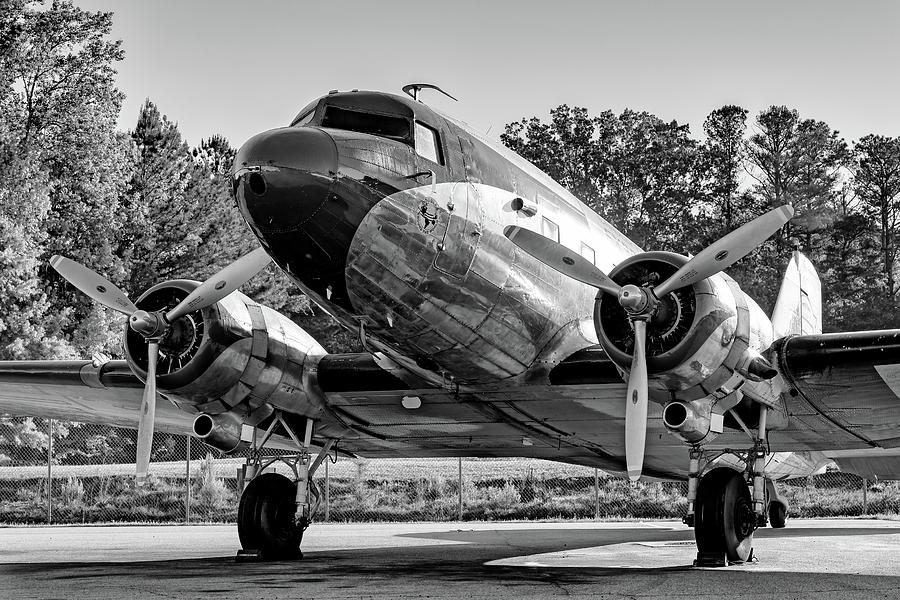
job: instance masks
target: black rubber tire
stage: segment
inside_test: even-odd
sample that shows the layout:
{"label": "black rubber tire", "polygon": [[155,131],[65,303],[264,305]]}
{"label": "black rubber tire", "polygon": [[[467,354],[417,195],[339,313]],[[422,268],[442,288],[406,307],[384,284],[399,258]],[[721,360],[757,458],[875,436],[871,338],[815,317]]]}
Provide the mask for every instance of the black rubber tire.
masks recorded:
{"label": "black rubber tire", "polygon": [[245,550],[259,550],[264,560],[276,560],[295,559],[301,556],[299,548],[303,531],[295,522],[295,508],[296,484],[285,476],[275,473],[265,473],[254,478],[245,489],[241,497],[238,510],[238,531],[241,544]]}
{"label": "black rubber tire", "polygon": [[777,501],[770,501],[768,507],[768,514],[770,527],[775,528],[784,528],[786,524],[787,512],[787,507],[784,503]]}
{"label": "black rubber tire", "polygon": [[725,554],[729,562],[745,561],[749,559],[752,551],[753,536],[756,520],[753,510],[751,496],[746,482],[741,474],[729,468],[716,468],[700,479],[695,506],[695,536],[699,553]]}

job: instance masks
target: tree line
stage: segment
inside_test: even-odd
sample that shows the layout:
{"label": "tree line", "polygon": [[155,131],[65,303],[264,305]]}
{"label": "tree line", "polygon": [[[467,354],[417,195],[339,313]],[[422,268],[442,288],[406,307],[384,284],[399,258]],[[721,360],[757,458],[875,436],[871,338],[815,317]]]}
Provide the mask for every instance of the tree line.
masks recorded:
{"label": "tree line", "polygon": [[687,125],[665,121],[652,114],[626,109],[618,115],[609,110],[592,117],[587,109],[563,105],[551,110],[549,120],[532,117],[506,125],[501,141],[553,177],[645,249],[696,253],[709,243],[771,208],[791,203],[797,214],[775,237],[728,271],[767,311],[772,308],[791,250],[802,250],[816,266],[823,283],[824,331],[897,328],[898,266],[897,241],[900,230],[900,139],[871,133],[850,144],[826,123],[802,116],[796,109],[772,105],[749,121],[747,109],[730,105],[711,111],[703,125],[704,140],[693,139]]}
{"label": "tree line", "polygon": [[[59,277],[48,265],[53,254],[63,254],[103,274],[134,298],[157,282],[174,278],[204,279],[258,245],[231,198],[228,174],[235,151],[223,136],[212,135],[193,148],[183,140],[177,126],[149,99],[143,104],[131,131],[116,131],[123,95],[115,86],[116,65],[125,57],[119,40],[110,40],[113,13],[83,11],[68,1],[58,0],[47,6],[23,0],[0,0],[0,299],[0,359],[62,359],[90,356],[97,351],[121,357],[123,316],[99,307]],[[315,312],[308,301],[273,265],[243,289],[259,301],[295,319],[333,345],[344,347],[352,344],[327,317]]]}
{"label": "tree line", "polygon": [[[116,65],[124,58],[121,41],[110,39],[113,13],[83,11],[67,0],[44,5],[23,0],[0,0],[0,299],[0,359],[76,358],[100,351],[121,357],[122,317],[94,304],[57,276],[47,263],[52,254],[63,254],[102,273],[134,298],[155,283],[168,278],[205,278],[257,245],[233,203],[228,176],[235,150],[223,136],[212,134],[193,148],[183,140],[177,126],[148,98],[130,131],[115,129],[124,95],[115,86]],[[502,141],[556,179],[644,248],[692,252],[773,206],[793,203],[798,216],[755,254],[729,270],[765,308],[771,308],[789,252],[797,246],[818,266],[824,284],[826,328],[833,330],[894,327],[898,289],[897,234],[900,229],[900,139],[872,134],[849,144],[826,123],[801,116],[797,110],[775,105],[750,119],[746,109],[727,105],[710,113],[704,124],[704,140],[693,138],[688,126],[634,110],[591,116],[587,109],[563,105],[551,111],[548,121],[533,116],[506,126]],[[353,334],[342,332],[327,316],[317,311],[273,266],[246,287],[250,296],[298,321],[333,352],[357,349]]]}

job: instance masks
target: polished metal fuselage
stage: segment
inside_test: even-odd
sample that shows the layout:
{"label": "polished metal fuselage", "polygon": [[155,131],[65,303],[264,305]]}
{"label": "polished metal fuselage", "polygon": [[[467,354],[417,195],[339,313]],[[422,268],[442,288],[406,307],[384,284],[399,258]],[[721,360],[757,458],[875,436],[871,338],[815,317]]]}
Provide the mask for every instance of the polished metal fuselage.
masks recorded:
{"label": "polished metal fuselage", "polygon": [[[395,144],[332,130],[340,161],[332,189],[380,196],[365,203],[370,207],[358,226],[348,250],[345,267],[346,303],[333,302],[298,275],[296,279],[316,301],[349,327],[363,326],[365,343],[428,377],[465,384],[491,384],[511,381],[546,381],[546,374],[560,361],[579,350],[597,343],[592,317],[596,290],[561,274],[516,247],[503,234],[504,226],[515,225],[537,231],[557,231],[561,244],[594,255],[598,267],[606,271],[641,249],[539,170],[500,145],[485,140],[461,124],[445,119],[444,140],[456,152],[448,152],[446,182],[437,177],[400,190],[398,174],[403,171]],[[516,198],[526,200],[536,211],[514,210]],[[405,171],[421,168],[411,157]],[[378,187],[370,182],[387,179],[391,185]]]}
{"label": "polished metal fuselage", "polygon": [[[511,224],[544,234],[588,258],[606,273],[642,250],[547,175],[511,151],[419,103],[375,93],[364,99],[428,124],[441,134],[442,158],[440,164],[424,159],[410,144],[370,134],[322,126],[322,107],[333,101],[363,104],[363,98],[347,94],[320,98],[317,117],[295,130],[311,130],[298,147],[315,147],[333,158],[313,161],[318,170],[301,166],[292,156],[267,160],[262,167],[289,180],[294,173],[305,196],[284,194],[284,210],[297,210],[279,221],[274,198],[266,221],[254,213],[254,198],[243,183],[235,189],[239,205],[268,252],[307,295],[349,329],[356,330],[365,349],[424,399],[421,409],[412,412],[401,407],[402,392],[332,393],[329,402],[338,419],[360,433],[359,448],[377,448],[407,456],[445,452],[481,456],[539,456],[592,464],[614,471],[623,454],[623,393],[620,378],[598,387],[553,386],[549,375],[564,359],[599,344],[594,319],[597,290],[567,277],[522,251],[502,234]],[[694,345],[689,364],[714,361],[733,371],[736,360],[724,360],[736,332],[757,352],[771,343],[771,324],[756,304],[742,294],[733,316],[710,330],[722,343]],[[657,474],[682,471],[682,459],[671,455],[671,443],[660,438],[649,444],[646,467]],[[769,384],[760,384],[720,378],[773,404],[781,390]],[[655,404],[650,416],[650,428],[667,438]],[[235,176],[255,165],[240,163],[240,152]],[[621,373],[628,366],[617,361]]]}

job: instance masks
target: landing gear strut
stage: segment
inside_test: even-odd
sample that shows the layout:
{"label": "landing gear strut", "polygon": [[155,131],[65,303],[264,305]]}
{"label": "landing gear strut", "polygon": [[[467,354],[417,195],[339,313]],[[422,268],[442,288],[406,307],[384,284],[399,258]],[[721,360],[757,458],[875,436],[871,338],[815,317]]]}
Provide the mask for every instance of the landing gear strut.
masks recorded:
{"label": "landing gear strut", "polygon": [[745,452],[725,451],[707,461],[707,465],[720,456],[728,454],[738,458],[745,466],[743,472],[727,467],[713,468],[701,477],[700,462],[706,452],[699,445],[691,449],[688,485],[688,512],[683,522],[694,528],[698,551],[695,566],[725,566],[730,563],[750,561],[753,557],[753,534],[755,529],[767,523],[767,509],[771,510],[772,504],[766,504],[766,489],[765,468],[767,455],[766,434],[767,407],[761,404],[758,428],[754,435],[736,416],[741,425],[753,440],[753,447]]}
{"label": "landing gear strut", "polygon": [[[327,440],[313,461],[309,451],[312,437],[313,421],[308,419],[303,440],[299,439],[289,424],[280,413],[276,413],[261,442],[257,445],[255,431],[253,448],[244,468],[245,487],[241,496],[238,512],[238,532],[242,547],[237,556],[237,560],[283,560],[303,558],[299,548],[304,532],[311,522],[312,516],[318,507],[320,494],[312,478],[319,465],[328,455],[334,440]],[[262,449],[279,424],[299,448],[296,454],[274,457],[262,455]],[[293,480],[281,474],[262,472],[276,462],[282,462],[290,468],[294,476]]]}

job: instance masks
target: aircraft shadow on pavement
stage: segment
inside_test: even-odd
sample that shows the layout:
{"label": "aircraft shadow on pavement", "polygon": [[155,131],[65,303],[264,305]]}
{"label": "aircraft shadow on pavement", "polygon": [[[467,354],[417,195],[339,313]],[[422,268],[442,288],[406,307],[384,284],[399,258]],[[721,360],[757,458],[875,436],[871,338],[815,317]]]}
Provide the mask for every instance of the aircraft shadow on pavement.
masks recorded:
{"label": "aircraft shadow on pavement", "polygon": [[[693,530],[620,528],[584,529],[542,529],[528,529],[466,530],[422,532],[399,534],[398,537],[463,542],[491,546],[511,546],[529,553],[548,552],[624,543],[694,541]],[[882,535],[900,535],[900,528],[870,527],[858,527],[784,528],[780,529],[762,528],[756,531],[754,535],[757,539],[807,537],[861,536]]]}
{"label": "aircraft shadow on pavement", "polygon": [[[602,589],[603,597],[669,597],[673,589],[687,596],[714,597],[726,590],[728,598],[791,597],[828,597],[834,590],[854,590],[855,598],[884,597],[885,591],[900,589],[900,577],[814,572],[776,572],[766,570],[765,558],[752,570],[721,569],[695,570],[689,564],[655,567],[571,567],[490,566],[489,560],[543,550],[551,551],[610,543],[610,536],[574,536],[570,543],[534,543],[533,531],[514,531],[511,540],[524,540],[518,548],[476,535],[462,541],[485,540],[471,544],[415,546],[310,552],[300,561],[235,564],[232,557],[121,563],[67,563],[2,565],[0,573],[27,583],[27,591],[38,592],[43,589],[114,590],[118,588],[168,593],[175,597],[222,594],[230,598],[257,598],[279,597],[302,590],[304,597],[349,597],[377,595],[384,597],[410,597],[455,598],[467,595],[483,598],[488,585],[493,599],[595,594]],[[672,540],[685,540],[685,532],[658,531],[652,539],[659,541],[669,533]],[[858,528],[854,534],[882,534],[884,530]],[[453,532],[460,538],[489,532]],[[447,532],[434,532],[447,540]],[[636,532],[632,530],[617,530],[620,534]]]}
{"label": "aircraft shadow on pavement", "polygon": [[[382,578],[413,576],[457,577],[484,576],[489,572],[510,574],[522,571],[516,578],[539,578],[548,571],[626,572],[691,570],[690,551],[685,547],[689,559],[683,565],[656,567],[613,568],[609,567],[543,567],[535,569],[529,567],[486,564],[492,561],[518,556],[567,551],[618,544],[659,542],[673,546],[690,545],[694,539],[692,530],[616,528],[576,529],[550,527],[538,529],[462,529],[398,534],[398,537],[436,541],[461,542],[457,544],[427,544],[310,551],[300,561],[235,564],[233,556],[208,558],[112,563],[22,563],[2,565],[2,571],[24,573],[30,571],[43,577],[56,572],[59,577],[87,578],[96,577],[98,573],[121,574],[129,573],[170,578],[254,576],[254,574],[303,573],[304,582],[316,577],[335,579],[346,575]],[[900,528],[859,527],[762,529],[756,532],[760,539],[779,538],[900,535]]]}

